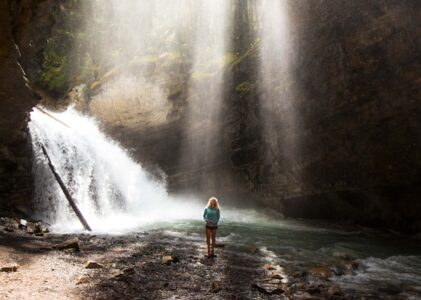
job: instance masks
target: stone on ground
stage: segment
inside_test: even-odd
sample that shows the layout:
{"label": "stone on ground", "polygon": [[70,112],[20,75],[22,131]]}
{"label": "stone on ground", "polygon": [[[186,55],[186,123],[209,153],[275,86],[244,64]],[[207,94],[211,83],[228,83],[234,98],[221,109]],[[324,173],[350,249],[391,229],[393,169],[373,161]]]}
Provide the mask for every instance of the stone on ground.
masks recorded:
{"label": "stone on ground", "polygon": [[75,237],[75,238],[70,239],[60,244],[55,246],[54,248],[60,250],[73,249],[77,251],[81,251],[80,250],[79,238]]}
{"label": "stone on ground", "polygon": [[88,269],[94,269],[103,268],[103,265],[100,264],[96,262],[92,261],[87,261],[84,265],[85,268]]}
{"label": "stone on ground", "polygon": [[161,261],[161,263],[166,265],[170,265],[173,259],[172,256],[162,256]]}

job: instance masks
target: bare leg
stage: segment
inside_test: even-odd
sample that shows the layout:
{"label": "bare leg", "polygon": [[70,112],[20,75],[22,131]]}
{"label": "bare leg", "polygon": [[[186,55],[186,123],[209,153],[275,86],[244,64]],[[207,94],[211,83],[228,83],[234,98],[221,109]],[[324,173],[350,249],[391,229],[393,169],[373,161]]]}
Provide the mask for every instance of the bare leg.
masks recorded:
{"label": "bare leg", "polygon": [[206,233],[206,238],[207,244],[208,256],[212,255],[211,254],[211,247],[210,243],[211,237],[211,232],[212,230],[207,228],[205,229]]}
{"label": "bare leg", "polygon": [[218,230],[214,229],[212,230],[211,230],[212,246],[211,254],[213,255],[214,254],[214,250],[216,242],[216,231]]}

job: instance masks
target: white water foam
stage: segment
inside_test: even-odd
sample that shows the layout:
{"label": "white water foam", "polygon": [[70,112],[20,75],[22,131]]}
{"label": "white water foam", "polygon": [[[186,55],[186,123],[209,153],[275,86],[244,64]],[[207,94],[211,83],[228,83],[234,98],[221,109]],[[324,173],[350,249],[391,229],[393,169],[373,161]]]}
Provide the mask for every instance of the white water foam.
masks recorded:
{"label": "white water foam", "polygon": [[68,125],[67,127],[40,111],[36,110],[31,113],[31,120],[29,127],[32,140],[34,156],[33,173],[34,171],[36,195],[35,199],[40,217],[52,223],[52,229],[59,232],[73,232],[82,231],[82,226],[71,209],[63,193],[54,178],[41,149],[40,144],[44,145],[53,163],[94,232],[120,233],[139,228],[144,224],[160,221],[182,219],[200,219],[203,206],[190,202],[184,202],[173,199],[167,194],[165,182],[153,179],[139,164],[134,161],[126,151],[100,131],[97,122],[92,118],[83,115],[69,107],[66,111],[59,113],[47,112],[51,115]]}

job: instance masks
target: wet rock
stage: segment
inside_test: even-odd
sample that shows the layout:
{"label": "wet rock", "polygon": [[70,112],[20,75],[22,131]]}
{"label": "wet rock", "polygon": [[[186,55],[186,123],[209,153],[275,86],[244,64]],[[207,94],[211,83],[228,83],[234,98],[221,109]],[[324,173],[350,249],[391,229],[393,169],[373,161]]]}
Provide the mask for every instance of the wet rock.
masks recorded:
{"label": "wet rock", "polygon": [[220,243],[216,243],[218,244],[215,244],[215,248],[225,248],[225,244]]}
{"label": "wet rock", "polygon": [[96,262],[92,261],[87,261],[84,265],[85,268],[88,269],[94,269],[103,268],[103,265],[100,264]]}
{"label": "wet rock", "polygon": [[311,269],[310,272],[313,276],[324,278],[328,278],[332,276],[332,272],[329,267],[325,266],[320,266]]}
{"label": "wet rock", "polygon": [[219,281],[213,281],[211,286],[211,290],[209,290],[213,293],[217,293],[221,291],[222,289],[221,282]]}
{"label": "wet rock", "polygon": [[16,264],[9,264],[11,265],[1,267],[0,270],[0,272],[16,272],[18,268],[18,265]]}
{"label": "wet rock", "polygon": [[170,265],[173,259],[172,256],[162,256],[161,261],[162,264],[166,265]]}
{"label": "wet rock", "polygon": [[80,247],[79,238],[75,237],[75,238],[70,239],[60,244],[55,246],[54,248],[60,250],[73,249],[76,251],[80,251]]}

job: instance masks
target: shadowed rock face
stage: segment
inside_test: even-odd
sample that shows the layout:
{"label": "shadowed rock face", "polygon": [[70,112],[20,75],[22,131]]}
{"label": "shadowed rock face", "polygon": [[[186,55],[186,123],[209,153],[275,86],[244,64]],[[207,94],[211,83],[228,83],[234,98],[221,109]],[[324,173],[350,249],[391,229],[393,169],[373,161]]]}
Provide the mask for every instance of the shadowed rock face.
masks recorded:
{"label": "shadowed rock face", "polygon": [[1,107],[0,112],[0,211],[4,212],[5,209],[28,207],[31,201],[32,195],[31,152],[28,140],[27,125],[29,113],[38,100],[35,94],[30,88],[26,80],[22,67],[29,70],[40,63],[38,59],[42,59],[42,50],[48,36],[52,21],[50,17],[53,10],[53,1],[2,1],[0,5],[0,86]]}
{"label": "shadowed rock face", "polygon": [[[221,110],[222,122],[216,125],[204,117],[195,129],[186,127],[186,109],[187,85],[178,83],[168,94],[169,111],[164,122],[154,123],[154,114],[140,121],[135,118],[136,108],[116,122],[102,119],[109,134],[131,150],[134,156],[152,169],[157,165],[167,174],[171,192],[192,191],[204,194],[233,195],[247,195],[290,216],[352,220],[375,226],[389,226],[407,230],[420,230],[421,203],[417,203],[420,194],[421,156],[420,147],[421,135],[420,110],[417,100],[421,98],[420,85],[420,28],[418,18],[421,12],[419,1],[342,1],[324,0],[315,2],[301,1],[289,1],[287,7],[291,23],[291,41],[295,53],[290,70],[282,79],[277,99],[281,102],[287,99],[291,105],[262,105],[262,96],[258,89],[258,51],[252,51],[243,59],[224,72],[225,95]],[[0,7],[0,63],[1,122],[0,135],[0,205],[16,207],[31,198],[30,155],[26,134],[27,115],[36,102],[32,92],[27,88],[17,59],[31,75],[42,63],[44,45],[54,21],[52,17],[57,1],[4,1]],[[185,141],[202,135],[206,126],[220,126],[220,137],[212,142],[217,150],[209,164],[201,165],[193,160],[179,161]],[[241,39],[234,41],[233,49],[245,51],[241,44],[254,40],[252,29],[236,25],[234,30],[242,30]],[[282,84],[294,82],[296,93],[290,93]],[[264,130],[263,118],[270,123],[272,131]],[[152,71],[160,66],[158,62],[147,66]],[[20,59],[13,42],[16,41],[22,54]],[[174,71],[184,82],[184,72]],[[286,116],[296,115],[293,125]],[[237,18],[243,22],[245,18],[239,11]],[[206,115],[206,111],[198,111],[198,115]]]}
{"label": "shadowed rock face", "polygon": [[[350,1],[346,3],[337,1],[320,1],[310,3],[298,2],[290,3],[289,10],[293,24],[295,59],[292,72],[288,74],[295,82],[298,92],[294,95],[292,108],[266,110],[260,106],[260,114],[272,120],[275,131],[258,136],[263,143],[257,143],[250,149],[247,138],[233,161],[237,168],[247,172],[250,184],[260,193],[269,205],[282,208],[286,215],[301,217],[348,219],[379,226],[392,226],[410,229],[420,228],[417,219],[421,212],[421,207],[417,200],[420,194],[421,153],[420,148],[420,110],[417,100],[421,97],[419,71],[421,62],[419,37],[421,33],[417,16],[421,11],[421,5],[415,1],[382,1],[378,2]],[[247,124],[250,139],[257,142],[255,127],[261,126],[255,117],[249,117]],[[290,114],[295,114],[297,124],[284,124],[280,121]],[[295,145],[281,144],[288,135],[294,135]],[[287,159],[288,151],[298,154],[292,160]],[[291,96],[286,92],[279,95],[279,101]],[[250,95],[249,102],[254,100]]]}
{"label": "shadowed rock face", "polygon": [[[421,10],[421,5],[415,1],[382,1],[378,2],[350,1],[346,3],[337,1],[299,2],[290,1],[288,9],[292,24],[293,46],[295,50],[292,71],[282,78],[282,82],[294,81],[296,90],[293,94],[286,89],[277,95],[280,103],[286,99],[292,104],[286,107],[271,104],[267,107],[256,105],[259,95],[252,93],[236,99],[244,105],[232,104],[232,127],[236,131],[231,139],[233,147],[231,157],[235,169],[245,175],[248,185],[266,204],[282,210],[286,215],[297,217],[326,218],[357,221],[371,225],[400,227],[409,230],[421,227],[417,220],[421,212],[421,207],[418,201],[421,165],[419,108],[417,102],[421,95],[419,87],[420,49],[419,37],[421,33],[417,16]],[[272,122],[273,132],[262,131],[262,119],[261,115]],[[234,87],[247,78],[247,76],[234,76]],[[287,120],[289,115],[295,115],[295,123]],[[289,145],[288,140],[297,141]],[[245,67],[246,74],[251,67]]]}

